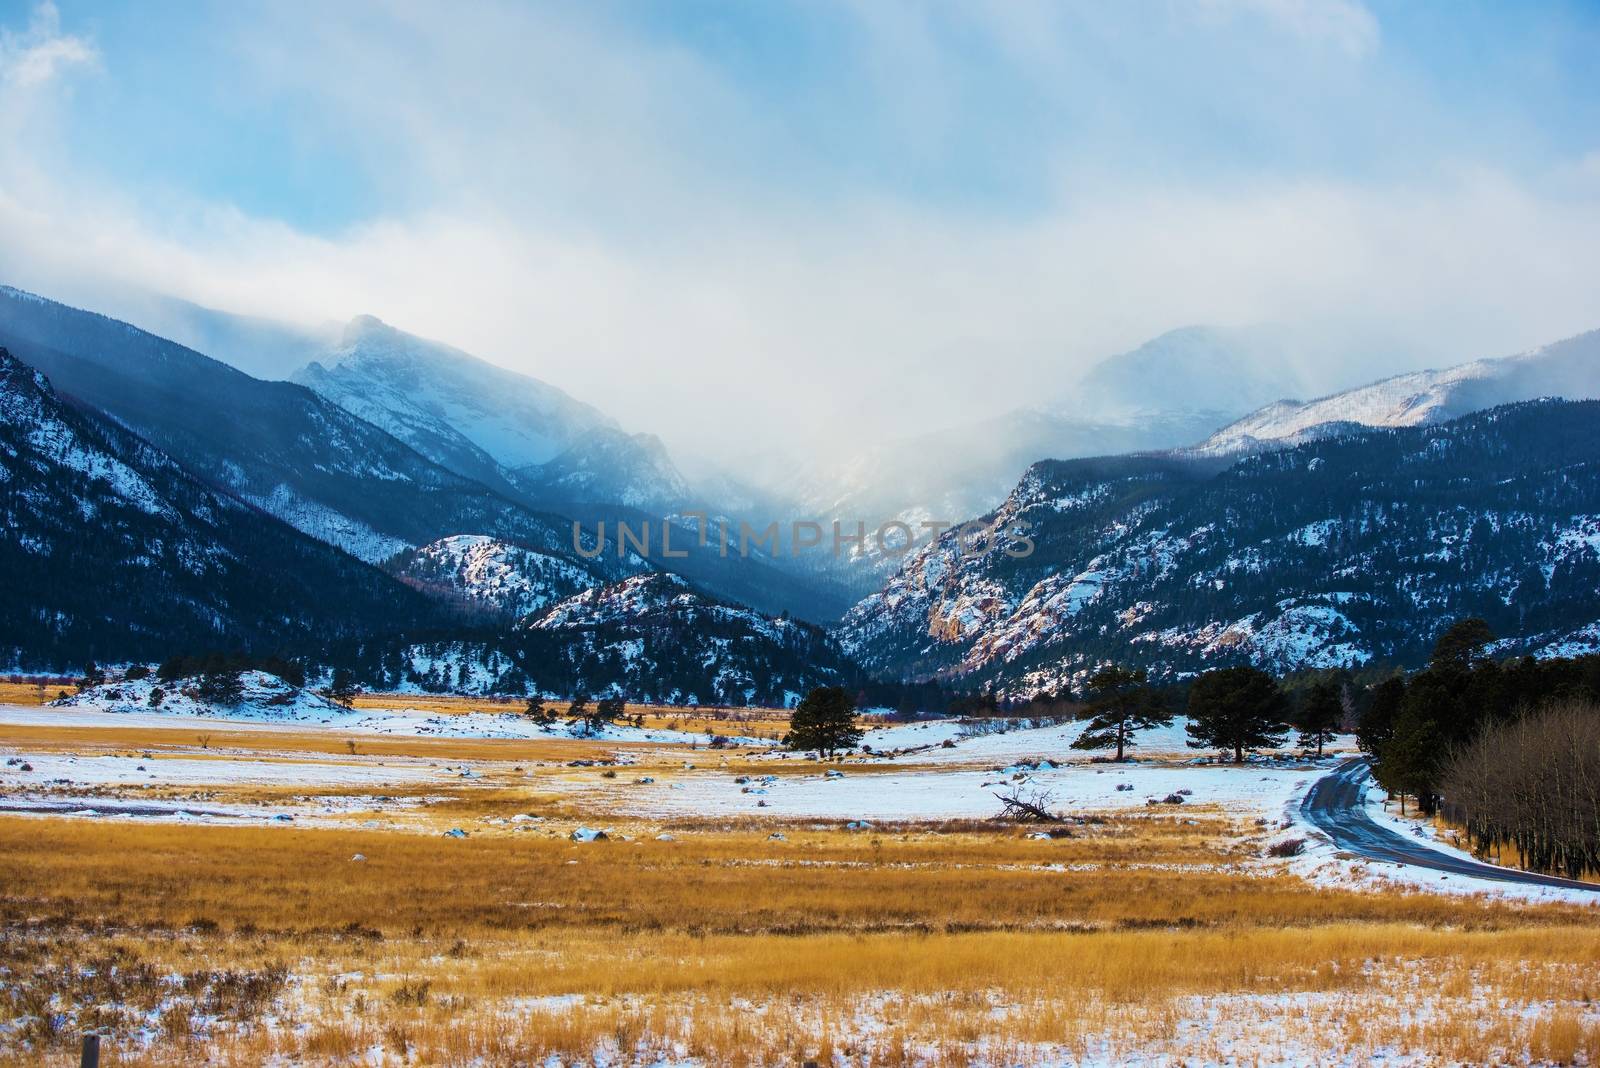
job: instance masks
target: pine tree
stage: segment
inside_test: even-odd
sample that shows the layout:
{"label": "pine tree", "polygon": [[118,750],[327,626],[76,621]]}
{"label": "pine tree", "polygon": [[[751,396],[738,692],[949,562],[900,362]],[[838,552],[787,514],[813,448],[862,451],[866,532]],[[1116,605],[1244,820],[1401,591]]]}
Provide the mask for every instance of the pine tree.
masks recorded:
{"label": "pine tree", "polygon": [[352,707],[354,698],[360,691],[355,684],[353,674],[348,667],[339,667],[334,670],[330,685],[325,695],[332,702],[345,708]]}
{"label": "pine tree", "polygon": [[1084,731],[1072,744],[1073,748],[1084,750],[1115,748],[1117,762],[1125,759],[1126,749],[1134,745],[1133,734],[1140,730],[1170,725],[1174,716],[1164,709],[1147,686],[1147,672],[1143,669],[1135,670],[1113,665],[1101,669],[1089,680],[1086,688],[1091,701],[1089,708],[1091,718]]}
{"label": "pine tree", "polygon": [[570,699],[567,714],[570,726],[586,732],[589,727],[589,703],[590,699],[587,693],[580,691]]}
{"label": "pine tree", "polygon": [[1393,735],[1395,726],[1406,691],[1406,683],[1402,676],[1396,675],[1372,687],[1369,705],[1359,719],[1357,727],[1357,739],[1362,751],[1374,759],[1381,761],[1385,746]]}
{"label": "pine tree", "polygon": [[588,722],[591,733],[599,731],[605,726],[616,722],[625,712],[625,699],[619,696],[607,696],[596,702],[588,716]]}
{"label": "pine tree", "polygon": [[1344,711],[1338,685],[1330,680],[1323,680],[1312,685],[1307,693],[1298,718],[1297,728],[1301,745],[1308,748],[1314,745],[1318,759],[1323,756],[1324,745],[1336,736]]}
{"label": "pine tree", "polygon": [[198,696],[208,704],[230,706],[238,704],[243,694],[243,685],[239,670],[222,667],[204,673],[197,687]]}
{"label": "pine tree", "polygon": [[1404,798],[1408,795],[1415,797],[1421,810],[1431,814],[1436,804],[1435,786],[1442,749],[1436,722],[1426,716],[1423,703],[1408,700],[1398,716],[1393,735],[1385,746],[1383,758],[1374,768],[1374,777],[1385,790],[1400,799],[1401,811],[1404,812]]}
{"label": "pine tree", "polygon": [[1285,741],[1287,700],[1272,676],[1252,667],[1231,667],[1205,672],[1192,685],[1188,701],[1188,745],[1192,748],[1216,748],[1233,750],[1235,764],[1243,763],[1245,751],[1280,747]]}
{"label": "pine tree", "polygon": [[85,665],[82,677],[78,685],[78,689],[87,689],[99,685],[105,681],[105,676],[103,671],[94,660],[90,660]]}
{"label": "pine tree", "polygon": [[791,717],[790,728],[784,743],[793,751],[816,751],[825,758],[831,758],[835,753],[852,748],[861,741],[863,733],[856,720],[854,699],[845,687],[815,687],[796,707]]}
{"label": "pine tree", "polygon": [[1484,647],[1495,641],[1494,633],[1483,619],[1474,617],[1460,620],[1447,629],[1437,640],[1433,649],[1429,666],[1434,669],[1470,669],[1479,657]]}
{"label": "pine tree", "polygon": [[524,715],[540,727],[547,727],[553,720],[553,716],[539,693],[535,692],[527,700]]}

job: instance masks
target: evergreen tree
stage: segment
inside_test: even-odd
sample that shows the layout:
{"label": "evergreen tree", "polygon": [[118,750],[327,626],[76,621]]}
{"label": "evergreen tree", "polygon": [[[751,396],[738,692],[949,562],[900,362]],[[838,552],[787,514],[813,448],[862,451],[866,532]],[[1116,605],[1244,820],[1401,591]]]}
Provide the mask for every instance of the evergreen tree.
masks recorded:
{"label": "evergreen tree", "polygon": [[218,667],[203,674],[197,688],[198,696],[208,704],[230,706],[238,704],[243,694],[243,685],[239,670],[224,667]]}
{"label": "evergreen tree", "polygon": [[1367,707],[1362,713],[1357,724],[1357,739],[1361,749],[1375,760],[1381,759],[1383,748],[1392,736],[1406,692],[1406,683],[1403,676],[1396,675],[1372,686]]}
{"label": "evergreen tree", "polygon": [[588,730],[589,703],[590,699],[587,693],[579,691],[570,699],[567,713],[569,725],[584,731]]}
{"label": "evergreen tree", "polygon": [[790,729],[784,740],[789,749],[796,751],[816,751],[825,758],[831,758],[835,753],[852,748],[861,742],[863,733],[856,720],[854,699],[844,687],[815,687],[796,707],[791,717]]}
{"label": "evergreen tree", "polygon": [[546,727],[553,721],[554,717],[546,705],[542,695],[536,692],[527,698],[524,715],[540,727]]}
{"label": "evergreen tree", "polygon": [[1297,727],[1301,745],[1308,748],[1314,745],[1318,759],[1323,756],[1324,745],[1335,737],[1344,714],[1344,710],[1338,685],[1330,680],[1322,680],[1312,685],[1306,695],[1298,719]]}
{"label": "evergreen tree", "polygon": [[1495,636],[1485,620],[1474,617],[1460,620],[1451,626],[1437,639],[1430,658],[1429,668],[1465,670],[1474,666],[1486,646],[1495,641]]}
{"label": "evergreen tree", "polygon": [[597,701],[587,717],[591,733],[596,732],[605,726],[614,723],[623,716],[625,709],[625,700],[620,696],[607,696]]}
{"label": "evergreen tree", "polygon": [[1101,669],[1088,681],[1086,689],[1090,700],[1089,710],[1091,718],[1084,731],[1072,744],[1073,748],[1085,750],[1115,748],[1117,761],[1124,761],[1127,748],[1134,745],[1133,734],[1139,730],[1169,725],[1174,717],[1161,706],[1147,685],[1147,672],[1143,669],[1131,669],[1113,665]]}
{"label": "evergreen tree", "polygon": [[336,704],[346,708],[352,707],[354,699],[360,692],[355,683],[352,671],[346,667],[339,667],[334,670],[330,685],[325,695],[328,699]]}
{"label": "evergreen tree", "polygon": [[1287,700],[1272,676],[1252,667],[1231,667],[1205,672],[1191,686],[1188,702],[1188,745],[1192,748],[1232,749],[1235,764],[1243,763],[1245,751],[1281,747],[1286,737]]}
{"label": "evergreen tree", "polygon": [[105,676],[103,671],[93,659],[85,664],[82,677],[78,685],[78,689],[87,689],[99,685],[105,681]]}
{"label": "evergreen tree", "polygon": [[1374,778],[1387,791],[1400,799],[1401,811],[1404,812],[1404,798],[1408,795],[1417,798],[1419,809],[1430,814],[1436,806],[1435,786],[1442,749],[1436,722],[1426,717],[1423,702],[1407,700],[1403,705],[1392,736],[1384,747],[1382,759],[1373,767]]}

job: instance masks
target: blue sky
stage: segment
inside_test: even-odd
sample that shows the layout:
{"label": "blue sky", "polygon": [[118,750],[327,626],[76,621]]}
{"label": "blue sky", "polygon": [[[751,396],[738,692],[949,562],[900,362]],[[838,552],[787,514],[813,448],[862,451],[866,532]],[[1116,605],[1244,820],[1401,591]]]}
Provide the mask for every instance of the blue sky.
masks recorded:
{"label": "blue sky", "polygon": [[[918,410],[961,384],[974,407],[994,412],[1061,388],[1088,362],[1185,322],[1278,322],[1355,337],[1345,376],[1500,353],[1600,324],[1592,283],[1600,218],[1600,5],[1328,0],[1164,0],[1146,3],[645,2],[612,4],[142,3],[0,0],[0,132],[14,148],[0,170],[0,267],[14,280],[72,296],[136,283],[234,310],[316,322],[368,311],[564,385],[638,424],[658,415],[664,396],[683,406],[735,403],[733,381],[794,397],[846,374],[869,409],[894,395]],[[1014,375],[981,374],[998,360]]]}
{"label": "blue sky", "polygon": [[[1037,20],[1051,31],[1031,57],[960,5],[902,5],[902,26],[874,26],[865,5],[692,2],[551,6],[545,10],[566,34],[619,53],[681,54],[730,101],[717,128],[674,130],[673,153],[773,197],[884,196],[957,211],[1017,215],[1048,207],[1051,172],[1064,166],[1149,180],[1242,181],[1314,175],[1365,181],[1426,177],[1438,165],[1492,163],[1527,178],[1600,149],[1600,4],[1330,4],[1326,26],[1315,25],[1314,3],[1046,5]],[[60,31],[93,43],[98,70],[75,88],[66,135],[76,165],[138,191],[219,201],[314,232],[327,233],[449,195],[430,175],[408,171],[403,136],[327,105],[315,79],[286,76],[257,54],[265,38],[315,27],[317,5],[272,19],[253,5],[167,0],[136,4],[66,3],[57,4]],[[371,26],[389,76],[405,77],[407,53],[426,44],[430,20],[388,16],[381,6],[347,21]],[[33,0],[5,0],[3,24],[19,29],[38,13]],[[543,105],[559,109],[561,90],[584,91],[551,79]],[[658,110],[669,126],[684,119],[665,101]]]}

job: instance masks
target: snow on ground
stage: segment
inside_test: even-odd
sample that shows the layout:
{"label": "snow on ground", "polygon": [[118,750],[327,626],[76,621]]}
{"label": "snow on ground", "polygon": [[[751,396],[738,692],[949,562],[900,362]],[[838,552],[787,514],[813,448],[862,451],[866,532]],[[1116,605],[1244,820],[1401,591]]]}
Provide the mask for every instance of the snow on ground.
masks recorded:
{"label": "snow on ground", "polygon": [[995,795],[1019,786],[1027,793],[1042,790],[1054,795],[1050,806],[1067,814],[1080,811],[1145,808],[1149,800],[1160,800],[1187,790],[1183,803],[1163,807],[1163,811],[1181,813],[1183,804],[1223,804],[1266,815],[1276,815],[1321,773],[1314,767],[1080,765],[1028,772],[1020,768],[907,772],[903,774],[832,769],[801,776],[736,776],[727,771],[692,772],[665,782],[602,785],[570,780],[555,785],[592,796],[608,808],[627,814],[664,818],[717,814],[853,820],[931,820],[993,817],[1002,807]]}
{"label": "snow on ground", "polygon": [[246,671],[239,674],[240,691],[237,701],[225,706],[215,704],[203,698],[200,683],[193,678],[164,683],[152,676],[137,680],[110,682],[86,689],[57,703],[53,707],[92,709],[121,713],[155,713],[251,720],[327,722],[346,712],[343,708],[308,690],[297,688],[270,674],[258,671]]}
{"label": "snow on ground", "polygon": [[[20,791],[57,787],[142,786],[223,786],[252,785],[340,787],[443,781],[460,773],[418,762],[391,759],[382,763],[297,756],[293,759],[225,755],[203,756],[85,755],[26,753],[15,757],[19,764],[0,764],[0,796],[10,797]],[[21,770],[24,763],[32,770]]]}
{"label": "snow on ground", "polygon": [[[923,764],[992,762],[1001,764],[1047,756],[1051,761],[1083,760],[1093,755],[1109,755],[1111,750],[1083,751],[1070,748],[1087,727],[1083,721],[999,730],[1002,720],[976,721],[935,720],[894,726],[868,731],[862,742],[885,756],[897,750],[916,750],[898,755],[898,760]],[[1188,749],[1187,721],[1185,717],[1176,717],[1169,726],[1138,732],[1129,754],[1135,758],[1180,755],[1187,759],[1200,758],[1209,751]],[[1326,750],[1331,753],[1354,751],[1356,745],[1352,736],[1341,736]],[[954,743],[949,749],[943,746],[947,740]]]}

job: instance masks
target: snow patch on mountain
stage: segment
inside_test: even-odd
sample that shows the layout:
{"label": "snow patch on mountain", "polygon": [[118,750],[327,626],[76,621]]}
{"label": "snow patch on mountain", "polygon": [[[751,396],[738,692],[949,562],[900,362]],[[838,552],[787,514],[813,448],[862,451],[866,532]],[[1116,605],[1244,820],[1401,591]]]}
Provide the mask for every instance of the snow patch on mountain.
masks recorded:
{"label": "snow patch on mountain", "polygon": [[520,618],[599,582],[589,569],[572,559],[517,546],[487,535],[452,535],[398,556],[389,562],[389,569],[400,578],[428,590],[454,595],[472,606],[502,616]]}
{"label": "snow patch on mountain", "polygon": [[266,495],[241,493],[243,499],[311,537],[337,547],[367,563],[378,563],[410,547],[404,540],[379,532],[357,519],[318,502],[306,499],[287,484],[279,483]]}
{"label": "snow patch on mountain", "polygon": [[1296,444],[1343,427],[1405,427],[1432,424],[1496,405],[1548,396],[1576,399],[1600,397],[1600,331],[1595,331],[1510,357],[1482,359],[1450,368],[1404,374],[1307,402],[1278,400],[1230,424],[1197,447],[1202,454],[1246,451],[1266,443]]}
{"label": "snow patch on mountain", "polygon": [[146,480],[115,456],[85,443],[75,431],[53,413],[54,391],[43,374],[25,366],[0,349],[0,418],[15,432],[25,431],[24,441],[43,459],[81,474],[105,487],[132,506],[149,515],[169,514],[166,507]]}
{"label": "snow patch on mountain", "polygon": [[464,439],[507,468],[545,463],[593,430],[616,427],[611,419],[546,382],[495,366],[451,346],[407,334],[371,316],[359,316],[349,322],[337,349],[296,374],[295,378],[350,410],[409,442],[427,432],[446,440]]}

